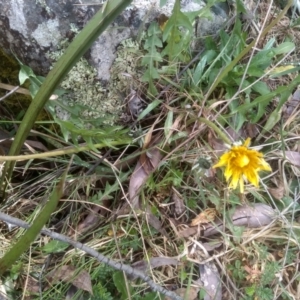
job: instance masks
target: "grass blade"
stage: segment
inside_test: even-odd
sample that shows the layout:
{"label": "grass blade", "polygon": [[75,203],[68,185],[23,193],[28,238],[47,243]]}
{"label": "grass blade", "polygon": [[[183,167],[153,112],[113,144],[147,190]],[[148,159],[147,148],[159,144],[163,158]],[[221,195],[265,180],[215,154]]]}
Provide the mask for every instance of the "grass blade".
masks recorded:
{"label": "grass blade", "polygon": [[18,260],[22,254],[28,250],[31,244],[36,238],[44,226],[48,221],[52,213],[56,208],[59,201],[63,193],[63,187],[67,172],[65,172],[61,180],[54,189],[47,203],[39,214],[34,221],[32,225],[19,240],[0,260],[0,275],[1,275],[12,266],[14,262]]}
{"label": "grass blade", "polygon": [[[89,48],[96,39],[107,27],[133,0],[110,0],[103,5],[103,7],[89,22],[78,35],[70,45],[66,51],[57,62],[46,78],[38,92],[32,101],[28,109],[18,130],[9,152],[9,155],[15,155],[19,154],[23,144],[35,122],[37,117],[54,91],[57,86],[71,69],[74,65]],[[2,173],[0,184],[0,201],[4,199],[6,187],[10,180],[14,167],[14,162],[7,162]]]}

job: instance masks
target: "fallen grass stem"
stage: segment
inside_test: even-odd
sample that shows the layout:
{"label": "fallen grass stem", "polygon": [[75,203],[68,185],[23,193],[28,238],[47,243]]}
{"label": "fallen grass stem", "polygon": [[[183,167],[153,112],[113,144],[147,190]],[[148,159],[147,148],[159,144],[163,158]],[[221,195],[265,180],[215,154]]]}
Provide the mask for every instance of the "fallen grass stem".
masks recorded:
{"label": "fallen grass stem", "polygon": [[[161,286],[155,283],[151,278],[140,271],[135,269],[128,265],[113,260],[101,254],[95,250],[79,242],[73,240],[66,236],[52,231],[48,229],[42,229],[41,233],[59,241],[65,242],[97,259],[98,261],[107,265],[117,270],[122,271],[131,276],[135,276],[141,279],[149,285],[153,291],[155,291],[169,297],[174,300],[184,300],[175,293],[167,290]],[[13,225],[23,228],[27,229],[31,227],[29,224],[17,218],[12,217],[6,214],[0,212],[0,220]]]}
{"label": "fallen grass stem", "polygon": [[[85,146],[71,147],[67,147],[62,149],[50,151],[42,153],[39,153],[27,155],[6,156],[0,156],[0,162],[3,161],[21,161],[33,159],[43,159],[51,157],[64,155],[69,154],[74,154],[79,152],[88,151],[94,151],[90,146],[86,145]],[[109,145],[112,146],[122,145],[124,144],[124,140],[122,141],[111,141]],[[102,148],[106,146],[108,144],[100,143],[98,144],[93,145],[94,148]]]}

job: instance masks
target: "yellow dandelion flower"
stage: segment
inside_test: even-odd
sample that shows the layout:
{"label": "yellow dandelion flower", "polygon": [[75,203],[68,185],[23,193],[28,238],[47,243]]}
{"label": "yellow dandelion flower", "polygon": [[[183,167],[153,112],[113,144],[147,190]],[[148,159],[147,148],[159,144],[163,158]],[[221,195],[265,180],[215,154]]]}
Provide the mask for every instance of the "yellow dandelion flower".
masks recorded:
{"label": "yellow dandelion flower", "polygon": [[243,145],[236,145],[232,146],[230,150],[222,155],[218,163],[213,166],[213,168],[221,167],[225,166],[225,173],[224,173],[226,181],[229,182],[229,188],[235,189],[239,183],[240,193],[244,193],[244,180],[246,180],[253,184],[254,186],[258,187],[259,183],[259,177],[258,172],[262,170],[268,171],[272,171],[270,166],[264,159],[262,153],[256,150],[248,148],[250,144],[250,138],[248,138]]}

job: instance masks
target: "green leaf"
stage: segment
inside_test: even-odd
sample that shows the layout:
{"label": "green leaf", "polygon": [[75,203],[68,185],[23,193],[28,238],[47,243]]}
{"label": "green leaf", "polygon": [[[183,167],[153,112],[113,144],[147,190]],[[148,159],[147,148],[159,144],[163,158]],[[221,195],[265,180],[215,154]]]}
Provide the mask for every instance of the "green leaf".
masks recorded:
{"label": "green leaf", "polygon": [[[123,272],[122,271],[118,271],[113,274],[113,280],[115,285],[117,289],[121,295],[121,299],[123,300],[127,300],[129,297],[126,287],[126,284]],[[128,285],[128,286],[130,293],[133,289],[131,285]]]}
{"label": "green leaf", "polygon": [[173,61],[176,57],[182,58],[182,50],[184,47],[186,41],[190,41],[190,37],[193,32],[193,27],[189,19],[185,14],[180,11],[180,1],[176,0],[174,6],[171,17],[169,19],[164,29],[163,34],[163,41],[167,41],[167,45],[162,52],[162,56],[168,55],[169,61]]}
{"label": "green leaf", "polygon": [[146,71],[141,78],[143,82],[148,82],[149,84],[148,91],[154,96],[158,94],[157,90],[153,82],[153,79],[159,79],[160,77],[157,68],[156,63],[163,61],[161,54],[157,51],[157,47],[161,48],[163,46],[162,42],[159,38],[161,31],[156,22],[152,22],[147,32],[148,37],[144,45],[144,49],[148,52],[142,59],[141,64],[143,66],[148,66]]}
{"label": "green leaf", "polygon": [[69,244],[65,242],[54,240],[52,240],[43,247],[42,246],[42,251],[48,254],[52,253],[56,253],[61,252],[65,250],[69,247]]}
{"label": "green leaf", "polygon": [[265,82],[259,81],[260,82],[256,82],[252,87],[252,89],[261,95],[264,95],[270,93],[269,87],[268,86]]}
{"label": "green leaf", "polygon": [[263,50],[259,52],[255,55],[251,61],[250,66],[251,67],[255,67],[260,68],[263,70],[265,69],[271,64],[272,58],[275,54],[273,50],[273,49],[271,50]]}
{"label": "green leaf", "polygon": [[139,115],[138,120],[141,120],[142,119],[154,109],[159,105],[161,104],[161,100],[156,99],[150,103],[143,112]]}
{"label": "green leaf", "polygon": [[27,79],[28,79],[33,76],[35,76],[35,75],[31,68],[22,64],[21,63],[21,67],[19,73],[19,81],[21,86]]}
{"label": "green leaf", "polygon": [[294,48],[295,50],[295,44],[291,42],[284,42],[274,49],[273,50],[276,55],[283,54],[285,54],[292,51]]}

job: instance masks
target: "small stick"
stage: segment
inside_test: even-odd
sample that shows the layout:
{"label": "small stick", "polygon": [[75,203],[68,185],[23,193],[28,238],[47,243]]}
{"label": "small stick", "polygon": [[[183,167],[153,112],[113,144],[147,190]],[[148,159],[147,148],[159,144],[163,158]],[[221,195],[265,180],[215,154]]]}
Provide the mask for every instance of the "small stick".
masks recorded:
{"label": "small stick", "polygon": [[[157,284],[148,276],[142,272],[131,267],[131,266],[124,264],[120,262],[117,262],[101,254],[95,250],[79,242],[75,241],[64,235],[57,233],[45,228],[40,232],[56,240],[62,241],[67,243],[71,245],[75,248],[79,249],[95,258],[100,262],[108,265],[117,270],[122,271],[131,276],[135,276],[140,278],[150,286],[153,291],[156,291],[169,297],[173,300],[184,300],[175,293],[171,291],[167,290],[161,286]],[[0,213],[0,220],[13,225],[27,229],[31,226],[27,223],[19,219],[10,216],[1,212]]]}
{"label": "small stick", "polygon": [[18,86],[14,87],[14,88],[9,91],[11,92],[9,92],[4,96],[0,98],[0,101],[2,101],[17,91],[20,87],[21,86]]}

